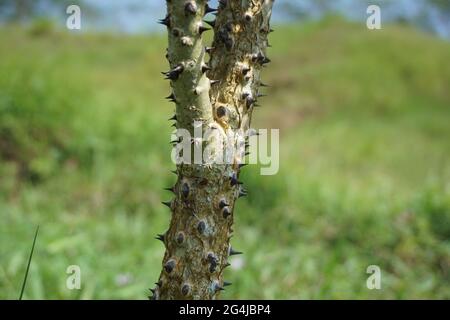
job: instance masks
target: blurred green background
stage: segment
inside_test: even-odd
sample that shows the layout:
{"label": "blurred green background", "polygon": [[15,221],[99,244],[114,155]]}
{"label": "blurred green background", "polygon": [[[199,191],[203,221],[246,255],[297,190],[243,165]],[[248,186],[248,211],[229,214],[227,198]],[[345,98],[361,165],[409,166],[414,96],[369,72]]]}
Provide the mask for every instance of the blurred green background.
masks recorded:
{"label": "blurred green background", "polygon": [[[257,165],[248,166],[242,174],[250,196],[238,201],[233,246],[246,253],[235,258],[224,278],[234,283],[221,296],[225,299],[323,299],[450,298],[450,42],[405,24],[391,23],[376,31],[369,31],[364,24],[329,15],[310,22],[278,25],[270,37],[272,46],[267,53],[273,62],[264,70],[263,81],[271,85],[254,118],[254,128],[280,128],[280,172],[274,176],[261,176]],[[46,20],[39,19],[25,25],[3,24],[0,31],[0,299],[14,299],[18,297],[35,228],[41,225],[24,299],[147,299],[148,289],[158,279],[164,248],[154,237],[168,228],[169,211],[159,203],[171,197],[163,188],[174,184],[169,144],[173,107],[164,98],[169,92],[169,86],[159,73],[168,67],[164,57],[167,39],[164,34],[77,33],[62,30]],[[81,266],[82,290],[68,290],[66,268],[70,265]],[[368,290],[366,267],[377,264],[382,271],[381,290]]]}

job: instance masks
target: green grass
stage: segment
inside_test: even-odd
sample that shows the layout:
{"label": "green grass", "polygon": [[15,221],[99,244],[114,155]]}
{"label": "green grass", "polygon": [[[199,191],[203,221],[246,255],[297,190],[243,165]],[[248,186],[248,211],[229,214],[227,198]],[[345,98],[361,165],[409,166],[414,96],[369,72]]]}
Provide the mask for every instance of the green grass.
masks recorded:
{"label": "green grass", "polygon": [[[448,125],[450,118],[450,44],[405,27],[387,26],[382,31],[369,31],[363,26],[332,19],[303,26],[283,26],[271,35],[270,57],[273,62],[264,72],[264,81],[272,85],[255,118],[254,127],[280,128],[281,145],[280,172],[275,176],[260,176],[258,166],[251,166],[242,174],[250,195],[237,205],[233,246],[245,252],[236,268],[226,271],[226,278],[234,284],[223,294],[223,298],[321,299],[326,298],[450,298],[450,129]],[[165,36],[68,35],[50,31],[43,34],[4,27],[0,33],[0,233],[0,298],[16,299],[19,293],[35,228],[39,223],[40,231],[24,295],[25,299],[98,299],[121,298],[144,299],[160,272],[163,246],[153,237],[167,228],[170,215],[160,203],[171,195],[161,189],[172,184],[176,178],[170,172],[169,118],[174,108],[164,100],[170,89],[159,73],[168,67],[164,59]],[[382,269],[382,290],[367,290],[366,267],[377,264]],[[82,289],[70,291],[65,287],[68,265],[81,266]]]}

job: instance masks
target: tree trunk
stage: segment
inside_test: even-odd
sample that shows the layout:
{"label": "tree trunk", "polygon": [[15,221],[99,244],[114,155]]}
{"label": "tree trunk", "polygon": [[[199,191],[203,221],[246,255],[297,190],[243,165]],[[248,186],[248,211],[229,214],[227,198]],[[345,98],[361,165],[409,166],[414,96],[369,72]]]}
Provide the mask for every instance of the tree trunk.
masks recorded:
{"label": "tree trunk", "polygon": [[[160,22],[168,27],[169,43],[167,54],[171,70],[164,73],[171,83],[172,91],[168,99],[176,103],[176,129],[186,129],[192,134],[197,130],[215,132],[215,138],[191,141],[193,151],[200,147],[210,150],[211,157],[224,152],[226,147],[221,137],[230,137],[239,132],[245,132],[249,129],[252,112],[259,94],[261,68],[270,61],[266,56],[267,36],[270,31],[269,23],[273,0],[220,0],[218,10],[209,7],[205,0],[167,0],[167,16]],[[174,199],[165,203],[171,210],[172,216],[168,231],[158,237],[166,247],[161,275],[153,292],[152,299],[215,299],[228,283],[223,281],[223,271],[228,265],[228,256],[239,253],[232,249],[230,243],[232,233],[234,207],[236,199],[247,194],[238,179],[240,169],[243,165],[245,155],[239,147],[245,145],[236,136],[232,140],[236,150],[225,164],[215,163],[177,163],[177,183],[170,189],[174,194]],[[217,19],[209,23],[215,29],[212,47],[204,47],[201,34],[207,30],[202,19],[206,13],[216,11]],[[194,125],[194,121],[201,123],[199,127]],[[210,55],[209,64],[204,60]]]}

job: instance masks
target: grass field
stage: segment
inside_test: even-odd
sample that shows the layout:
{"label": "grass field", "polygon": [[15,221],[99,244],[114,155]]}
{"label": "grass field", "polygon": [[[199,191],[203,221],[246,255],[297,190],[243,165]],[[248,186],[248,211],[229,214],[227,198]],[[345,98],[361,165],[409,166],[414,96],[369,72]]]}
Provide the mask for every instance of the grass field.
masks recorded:
{"label": "grass field", "polygon": [[[272,35],[269,56],[273,62],[264,72],[264,81],[272,85],[254,118],[255,128],[280,128],[280,172],[274,176],[260,176],[258,166],[248,166],[242,175],[250,196],[238,203],[233,246],[246,253],[236,258],[225,276],[233,285],[223,293],[222,298],[279,299],[450,298],[450,44],[406,27],[386,26],[380,31],[368,31],[364,26],[330,19],[317,23],[279,27]],[[71,35],[38,28],[24,29],[2,28],[0,36],[0,298],[14,299],[18,297],[35,227],[41,225],[24,298],[29,299],[144,299],[160,272],[163,246],[153,237],[168,227],[169,211],[159,203],[171,196],[163,189],[175,181],[170,160],[170,123],[165,120],[172,116],[173,106],[164,100],[170,89],[159,73],[168,67],[164,57],[166,41],[164,36]],[[70,291],[66,287],[68,265],[80,265],[83,288]],[[382,272],[382,290],[367,290],[368,265],[378,265]]]}

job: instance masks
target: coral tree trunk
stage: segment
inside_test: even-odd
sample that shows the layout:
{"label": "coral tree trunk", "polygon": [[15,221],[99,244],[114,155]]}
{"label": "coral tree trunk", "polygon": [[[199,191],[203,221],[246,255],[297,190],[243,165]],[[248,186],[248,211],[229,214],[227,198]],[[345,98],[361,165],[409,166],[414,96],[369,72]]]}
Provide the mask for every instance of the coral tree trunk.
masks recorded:
{"label": "coral tree trunk", "polygon": [[[201,122],[201,131],[213,130],[223,136],[228,136],[239,130],[247,131],[250,127],[251,116],[259,94],[261,68],[270,61],[266,56],[267,36],[270,31],[269,23],[273,0],[220,0],[218,9],[211,9],[205,0],[167,0],[167,16],[159,22],[167,26],[169,35],[167,58],[170,64],[170,70],[164,73],[171,83],[172,93],[167,98],[176,104],[175,120],[177,129],[183,128],[194,134],[194,121]],[[166,247],[160,276],[153,293],[152,299],[215,299],[228,283],[223,280],[224,269],[229,265],[228,260],[230,255],[239,253],[231,248],[230,241],[232,230],[235,201],[246,193],[238,178],[244,155],[236,152],[228,164],[186,164],[177,164],[177,183],[170,189],[174,194],[174,199],[165,203],[170,209],[172,214],[169,230],[157,237]],[[199,143],[213,152],[223,152],[224,144],[217,139],[210,139]],[[202,33],[207,31],[206,22],[214,28],[214,38],[212,47],[204,47]],[[210,22],[202,21],[206,13],[216,12],[217,20]],[[193,149],[199,141],[192,141]],[[211,58],[206,61],[207,54]]]}

